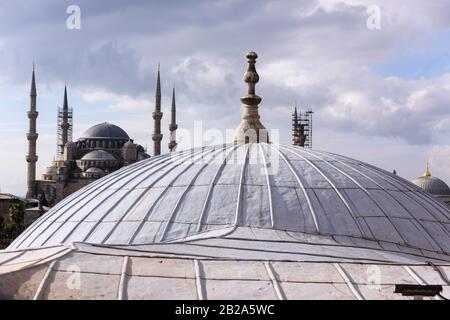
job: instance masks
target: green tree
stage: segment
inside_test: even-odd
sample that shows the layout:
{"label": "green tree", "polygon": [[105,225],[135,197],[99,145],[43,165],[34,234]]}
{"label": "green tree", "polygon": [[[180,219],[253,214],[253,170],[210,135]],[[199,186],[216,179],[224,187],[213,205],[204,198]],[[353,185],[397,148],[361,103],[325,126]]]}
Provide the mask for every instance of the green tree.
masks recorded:
{"label": "green tree", "polygon": [[5,226],[4,217],[0,216],[0,241],[3,237],[4,228]]}
{"label": "green tree", "polygon": [[26,205],[23,201],[17,201],[13,203],[12,203],[9,208],[9,215],[11,223],[15,232],[15,233],[14,237],[18,236],[24,229],[24,217],[25,213]]}

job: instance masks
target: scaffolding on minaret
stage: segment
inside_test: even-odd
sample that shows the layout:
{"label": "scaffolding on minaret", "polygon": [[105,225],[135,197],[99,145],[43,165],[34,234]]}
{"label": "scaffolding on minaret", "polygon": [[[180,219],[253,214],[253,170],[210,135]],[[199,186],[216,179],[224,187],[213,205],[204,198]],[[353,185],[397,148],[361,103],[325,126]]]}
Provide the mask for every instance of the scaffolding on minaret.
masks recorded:
{"label": "scaffolding on minaret", "polygon": [[65,86],[64,95],[63,108],[58,108],[57,115],[57,153],[56,151],[57,156],[62,156],[64,153],[64,148],[67,142],[72,142],[73,136],[73,109],[68,107],[67,86]]}
{"label": "scaffolding on minaret", "polygon": [[[67,111],[62,108],[58,108],[57,113],[57,155],[63,155],[64,151],[64,147],[67,142],[73,142],[73,111],[71,107]],[[66,140],[63,127],[64,123],[68,123],[67,134],[67,140]]]}
{"label": "scaffolding on minaret", "polygon": [[304,147],[305,142],[306,138],[304,130],[304,126],[300,123],[300,120],[297,109],[297,104],[295,103],[294,111],[292,115],[292,142],[294,146],[297,146]]}
{"label": "scaffolding on minaret", "polygon": [[306,136],[306,141],[305,139],[304,147],[308,148],[312,148],[313,144],[313,112],[310,108],[308,110],[304,112],[300,112],[300,123],[304,128],[304,132]]}

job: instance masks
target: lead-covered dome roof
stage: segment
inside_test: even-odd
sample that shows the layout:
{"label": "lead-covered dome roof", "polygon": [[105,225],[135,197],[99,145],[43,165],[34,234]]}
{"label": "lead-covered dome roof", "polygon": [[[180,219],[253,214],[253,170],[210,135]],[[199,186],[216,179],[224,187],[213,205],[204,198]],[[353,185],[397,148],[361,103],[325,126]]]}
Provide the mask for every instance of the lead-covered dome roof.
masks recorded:
{"label": "lead-covered dome roof", "polygon": [[445,195],[450,195],[450,188],[445,182],[438,178],[431,176],[422,176],[413,180],[413,183],[421,188],[427,192],[431,193],[430,194],[442,196]]}
{"label": "lead-covered dome roof", "polygon": [[88,153],[81,158],[81,160],[95,160],[99,161],[112,160],[116,160],[116,158],[110,153],[104,150],[95,150]]}
{"label": "lead-covered dome roof", "polygon": [[14,241],[10,248],[22,248],[44,246],[73,242],[122,245],[178,241],[200,236],[216,236],[220,230],[229,230],[240,226],[299,233],[331,239],[359,239],[359,243],[379,242],[391,247],[400,246],[449,254],[450,250],[450,211],[442,204],[407,180],[360,161],[331,153],[298,147],[262,143],[256,144],[204,147],[156,157],[130,165],[90,184],[62,201],[39,219]]}
{"label": "lead-covered dome roof", "polygon": [[128,134],[121,128],[113,124],[106,122],[98,124],[91,127],[82,134],[81,139],[120,139],[129,140]]}

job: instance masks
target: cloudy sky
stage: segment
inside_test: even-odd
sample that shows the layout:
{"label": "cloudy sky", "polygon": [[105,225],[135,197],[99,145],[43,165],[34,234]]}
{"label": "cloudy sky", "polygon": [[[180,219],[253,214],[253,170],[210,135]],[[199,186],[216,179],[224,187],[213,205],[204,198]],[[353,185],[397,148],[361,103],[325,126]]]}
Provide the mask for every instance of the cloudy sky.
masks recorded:
{"label": "cloudy sky", "polygon": [[[429,160],[433,174],[450,183],[450,4],[445,0],[422,1],[418,0],[298,0],[292,1],[232,0],[184,1],[54,0],[1,0],[0,5],[0,191],[23,195],[25,191],[26,168],[25,164],[28,98],[32,63],[36,63],[39,114],[38,169],[39,176],[50,163],[56,151],[56,108],[62,104],[64,83],[68,82],[69,104],[74,110],[74,139],[95,123],[106,121],[122,126],[138,143],[151,147],[152,113],[157,63],[161,63],[163,118],[163,128],[167,128],[172,86],[176,84],[179,128],[191,131],[196,121],[202,121],[203,130],[218,129],[224,133],[238,125],[241,113],[239,97],[245,93],[242,75],[246,68],[245,53],[254,49],[259,55],[257,69],[260,75],[257,93],[264,99],[260,106],[263,125],[271,129],[279,129],[280,143],[290,143],[290,115],[295,100],[301,109],[312,108],[314,112],[314,147],[360,159],[411,179],[423,173],[425,162]],[[81,9],[81,29],[67,29],[67,8],[75,4]],[[381,10],[380,21],[376,19],[372,4]],[[167,151],[167,131],[162,144]]]}

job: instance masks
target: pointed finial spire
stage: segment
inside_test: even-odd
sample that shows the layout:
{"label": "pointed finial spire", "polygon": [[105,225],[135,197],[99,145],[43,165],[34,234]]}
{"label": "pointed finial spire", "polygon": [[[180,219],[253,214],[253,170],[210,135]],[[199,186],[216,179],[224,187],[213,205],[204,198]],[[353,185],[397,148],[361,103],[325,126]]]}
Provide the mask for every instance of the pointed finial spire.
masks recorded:
{"label": "pointed finial spire", "polygon": [[33,61],[32,76],[32,78],[30,94],[31,97],[36,97],[37,95],[36,87],[35,76],[35,65]]}
{"label": "pointed finial spire", "polygon": [[258,110],[258,106],[262,99],[255,94],[255,86],[260,79],[255,67],[257,56],[256,52],[249,52],[246,56],[248,64],[247,70],[244,75],[243,79],[248,85],[247,95],[240,98],[241,101],[244,105],[244,110],[241,122],[234,135],[234,143],[250,143],[269,142],[268,134],[266,129],[260,121],[260,118]]}
{"label": "pointed finial spire", "polygon": [[63,109],[64,111],[68,111],[68,105],[67,90],[67,80],[65,83],[64,94]]}
{"label": "pointed finial spire", "polygon": [[171,116],[171,121],[169,125],[170,136],[170,140],[168,146],[168,147],[170,151],[171,152],[175,151],[177,145],[176,138],[176,131],[178,127],[176,123],[176,112],[175,91],[175,84],[174,82],[173,89],[172,97]]}
{"label": "pointed finial spire", "polygon": [[156,96],[161,96],[161,92],[160,75],[160,63],[158,63],[157,70],[157,79],[156,92]]}
{"label": "pointed finial spire", "polygon": [[432,175],[431,174],[429,170],[429,164],[427,160],[426,165],[426,170],[424,174],[424,176],[428,177]]}
{"label": "pointed finial spire", "polygon": [[161,154],[161,141],[163,136],[161,133],[161,121],[163,114],[161,111],[161,95],[160,72],[160,65],[158,62],[157,75],[157,80],[155,98],[155,108],[152,114],[154,122],[154,126],[152,138],[153,142],[153,156],[157,156]]}

